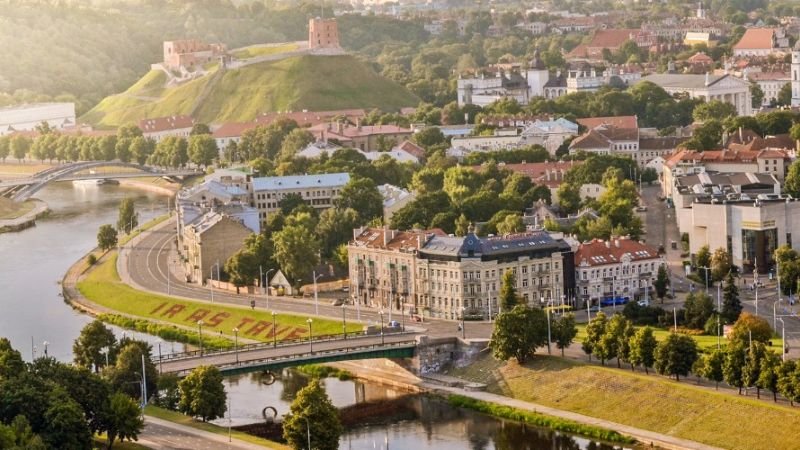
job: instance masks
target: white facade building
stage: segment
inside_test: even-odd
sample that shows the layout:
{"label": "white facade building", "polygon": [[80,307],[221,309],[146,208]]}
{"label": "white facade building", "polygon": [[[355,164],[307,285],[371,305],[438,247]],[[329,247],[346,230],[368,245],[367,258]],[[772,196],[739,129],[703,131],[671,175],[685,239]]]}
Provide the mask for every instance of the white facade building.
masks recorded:
{"label": "white facade building", "polygon": [[749,90],[750,86],[748,81],[729,75],[711,75],[707,73],[705,75],[683,74],[657,74],[646,76],[640,80],[649,81],[661,87],[668,93],[672,95],[679,94],[685,94],[692,98],[702,99],[706,102],[716,100],[731,104],[735,107],[738,115],[747,116],[752,115],[752,98]]}
{"label": "white facade building", "polygon": [[39,103],[5,107],[0,108],[0,137],[18,131],[31,131],[44,122],[54,129],[61,129],[75,126],[76,122],[75,107],[74,103]]}
{"label": "white facade building", "polygon": [[795,45],[791,53],[791,78],[790,80],[792,88],[792,92],[791,107],[800,107],[800,40]]}
{"label": "white facade building", "polygon": [[263,224],[269,215],[280,210],[280,200],[291,194],[299,194],[309,206],[321,210],[330,208],[334,206],[334,202],[339,196],[343,187],[350,181],[350,175],[346,173],[332,173],[330,174],[298,175],[294,176],[271,177],[253,178],[250,183],[250,189],[252,205],[259,210],[259,217]]}

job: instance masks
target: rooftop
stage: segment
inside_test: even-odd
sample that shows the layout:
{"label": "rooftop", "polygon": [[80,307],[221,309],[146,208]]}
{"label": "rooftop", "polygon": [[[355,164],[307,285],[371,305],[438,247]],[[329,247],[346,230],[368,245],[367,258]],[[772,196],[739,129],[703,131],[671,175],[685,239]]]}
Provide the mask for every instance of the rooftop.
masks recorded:
{"label": "rooftop", "polygon": [[637,116],[634,115],[630,116],[618,116],[602,117],[582,118],[575,120],[581,125],[589,129],[595,128],[601,125],[610,125],[619,128],[628,128],[626,129],[638,128],[638,121]]}
{"label": "rooftop", "polygon": [[171,130],[192,128],[194,124],[194,119],[187,115],[176,115],[149,119],[143,119],[139,121],[139,128],[145,133],[153,133]]}
{"label": "rooftop", "polygon": [[343,186],[349,182],[351,176],[347,173],[333,173],[329,174],[320,174],[254,178],[252,181],[253,191],[282,190],[312,188],[338,188]]}
{"label": "rooftop", "polygon": [[626,237],[619,238],[613,238],[607,241],[596,239],[586,243],[582,243],[575,254],[575,260],[576,266],[599,266],[620,263],[627,254],[632,261],[638,261],[655,259],[660,258],[656,249],[639,242]]}
{"label": "rooftop", "polygon": [[723,79],[729,77],[729,75],[693,74],[652,74],[640,79],[640,82],[648,81],[664,88],[678,88],[695,89],[704,88],[713,85]]}
{"label": "rooftop", "polygon": [[771,28],[751,28],[746,30],[741,39],[733,47],[734,50],[765,49],[770,49],[774,48],[774,38],[775,29]]}

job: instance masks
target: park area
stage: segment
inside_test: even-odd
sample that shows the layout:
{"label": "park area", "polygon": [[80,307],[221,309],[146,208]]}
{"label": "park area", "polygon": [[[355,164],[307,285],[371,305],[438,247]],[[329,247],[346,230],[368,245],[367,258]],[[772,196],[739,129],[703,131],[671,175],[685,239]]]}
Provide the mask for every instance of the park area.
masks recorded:
{"label": "park area", "polygon": [[[273,317],[270,311],[173,298],[168,296],[139,291],[123,283],[116,270],[117,251],[111,251],[98,261],[78,283],[77,287],[81,294],[91,302],[123,315],[173,325],[190,330],[197,330],[197,322],[203,320],[203,332],[216,333],[226,337],[233,337],[233,329],[237,328],[241,339],[266,342],[307,338],[309,334],[307,317],[285,314],[278,314]],[[313,336],[342,334],[342,321],[313,318]],[[362,324],[347,323],[347,332],[356,332],[362,329]]]}
{"label": "park area", "polygon": [[693,381],[679,382],[652,374],[589,364],[559,357],[536,356],[528,363],[522,366],[514,362],[499,362],[488,353],[478,361],[465,368],[454,370],[451,374],[468,380],[487,384],[490,392],[551,407],[582,414],[728,449],[782,449],[797,448],[797,432],[800,428],[800,410],[781,404],[772,404],[771,395],[764,393],[761,400],[756,399],[752,391],[749,396],[738,396],[734,390],[715,391],[713,387],[693,385]]}

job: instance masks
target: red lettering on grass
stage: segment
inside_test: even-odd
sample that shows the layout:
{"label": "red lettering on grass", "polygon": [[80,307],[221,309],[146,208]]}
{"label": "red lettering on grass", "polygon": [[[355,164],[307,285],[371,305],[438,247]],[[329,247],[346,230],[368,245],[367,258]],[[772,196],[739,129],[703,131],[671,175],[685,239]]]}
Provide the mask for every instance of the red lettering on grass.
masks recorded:
{"label": "red lettering on grass", "polygon": [[184,310],[185,309],[185,305],[181,304],[174,304],[167,310],[163,313],[162,312],[162,317],[164,316],[168,316],[172,318],[178,313]]}
{"label": "red lettering on grass", "polygon": [[160,304],[157,308],[151,311],[150,314],[153,315],[155,314],[167,305],[166,301],[165,303]]}
{"label": "red lettering on grass", "polygon": [[237,327],[239,330],[243,329],[245,325],[251,323],[255,321],[255,319],[248,317],[244,317]]}
{"label": "red lettering on grass", "polygon": [[226,312],[219,312],[210,318],[208,321],[209,326],[214,327],[218,326],[219,324],[225,320],[230,317],[230,314]]}
{"label": "red lettering on grass", "polygon": [[196,322],[206,317],[210,312],[211,311],[207,310],[201,308],[199,309],[198,309],[187,318],[186,321],[192,322]]}
{"label": "red lettering on grass", "polygon": [[271,326],[271,323],[263,321],[258,321],[257,323],[246,332],[246,334],[253,335],[257,335],[264,331],[266,329]]}
{"label": "red lettering on grass", "polygon": [[298,327],[294,327],[291,332],[286,336],[282,339],[288,340],[297,339],[306,335],[308,330],[305,328]]}

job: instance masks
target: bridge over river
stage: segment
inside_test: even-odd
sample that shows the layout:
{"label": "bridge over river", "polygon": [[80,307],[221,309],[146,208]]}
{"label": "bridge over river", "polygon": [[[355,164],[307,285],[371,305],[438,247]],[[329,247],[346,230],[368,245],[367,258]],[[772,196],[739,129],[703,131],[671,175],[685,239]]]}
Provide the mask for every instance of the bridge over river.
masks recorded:
{"label": "bridge over river", "polygon": [[338,361],[383,358],[414,358],[418,343],[413,332],[400,333],[379,335],[354,335],[344,339],[340,336],[335,338],[293,341],[289,343],[262,343],[245,345],[229,350],[205,352],[195,351],[164,355],[155,355],[154,360],[161,372],[185,376],[195,368],[204,365],[213,365],[218,367],[222,373],[227,375],[267,370],[274,371],[287,367]]}
{"label": "bridge over river", "polygon": [[[16,201],[25,201],[50,182],[82,180],[132,178],[145,176],[150,177],[181,177],[201,174],[201,171],[184,169],[176,170],[165,170],[154,167],[118,161],[92,161],[90,162],[78,162],[59,165],[39,172],[30,177],[0,181],[0,195],[10,198]],[[119,168],[117,171],[104,171],[100,173],[94,173],[95,169],[108,167]]]}

